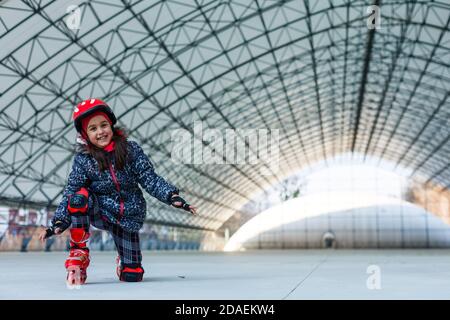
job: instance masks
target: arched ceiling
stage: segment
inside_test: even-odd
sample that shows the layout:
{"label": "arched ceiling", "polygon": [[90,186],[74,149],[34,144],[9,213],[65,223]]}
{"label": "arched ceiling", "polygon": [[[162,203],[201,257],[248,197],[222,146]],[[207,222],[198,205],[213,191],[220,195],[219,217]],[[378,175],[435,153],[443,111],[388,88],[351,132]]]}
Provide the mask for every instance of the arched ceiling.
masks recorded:
{"label": "arched ceiling", "polygon": [[[152,158],[159,174],[180,187],[184,195],[200,208],[201,216],[194,218],[153,200],[149,202],[149,221],[215,230],[258,191],[319,160],[350,152],[382,158],[411,169],[411,176],[446,187],[450,185],[450,105],[448,100],[450,89],[450,5],[448,1],[376,1],[381,10],[381,29],[368,29],[367,1],[197,1],[168,0],[164,1],[34,1],[0,1],[0,157],[0,201],[4,203],[57,206],[71,166],[75,134],[70,113],[77,102],[92,96],[107,100],[122,124],[128,128],[132,139],[138,141]],[[262,175],[258,168],[247,165],[182,165],[171,162],[171,132],[180,128],[193,131],[194,120],[203,122],[203,129],[279,129],[280,167],[270,175]],[[81,12],[80,29],[71,31],[65,22],[67,6],[78,4]]]}

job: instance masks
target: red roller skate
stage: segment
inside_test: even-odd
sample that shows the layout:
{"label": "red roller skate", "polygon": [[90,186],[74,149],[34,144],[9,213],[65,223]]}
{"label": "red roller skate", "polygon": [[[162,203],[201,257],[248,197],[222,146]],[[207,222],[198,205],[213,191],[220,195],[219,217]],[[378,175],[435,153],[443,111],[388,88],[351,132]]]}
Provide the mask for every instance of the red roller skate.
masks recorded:
{"label": "red roller skate", "polygon": [[89,238],[90,234],[81,228],[74,228],[70,229],[71,239],[70,243],[71,247],[69,255],[65,263],[65,265],[67,272],[67,284],[71,286],[76,285],[80,285],[84,284],[87,278],[87,268],[90,262],[89,255],[89,250],[86,246],[86,243]]}

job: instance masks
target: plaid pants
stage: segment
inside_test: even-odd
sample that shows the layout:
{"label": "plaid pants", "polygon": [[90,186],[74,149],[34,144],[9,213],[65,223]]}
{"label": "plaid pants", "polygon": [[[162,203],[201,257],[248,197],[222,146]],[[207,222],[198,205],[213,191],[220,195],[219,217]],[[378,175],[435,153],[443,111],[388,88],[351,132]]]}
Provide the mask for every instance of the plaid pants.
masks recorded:
{"label": "plaid pants", "polygon": [[114,240],[122,265],[141,265],[142,257],[140,247],[139,236],[139,232],[128,232],[118,225],[110,223],[102,218],[98,210],[89,209],[89,214],[71,217],[72,221],[71,228],[82,228],[89,233],[90,224],[99,229],[107,231],[111,234]]}

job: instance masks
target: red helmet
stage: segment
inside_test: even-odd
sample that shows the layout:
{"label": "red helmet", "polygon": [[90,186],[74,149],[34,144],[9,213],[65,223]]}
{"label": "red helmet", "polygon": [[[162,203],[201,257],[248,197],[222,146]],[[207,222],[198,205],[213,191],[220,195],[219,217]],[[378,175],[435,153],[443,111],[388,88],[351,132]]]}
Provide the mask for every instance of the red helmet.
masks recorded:
{"label": "red helmet", "polygon": [[102,111],[108,116],[111,121],[113,126],[117,121],[117,120],[111,108],[103,101],[99,99],[94,98],[90,98],[78,104],[74,110],[73,115],[73,119],[76,130],[81,134],[82,128],[82,119],[91,114],[98,111]]}

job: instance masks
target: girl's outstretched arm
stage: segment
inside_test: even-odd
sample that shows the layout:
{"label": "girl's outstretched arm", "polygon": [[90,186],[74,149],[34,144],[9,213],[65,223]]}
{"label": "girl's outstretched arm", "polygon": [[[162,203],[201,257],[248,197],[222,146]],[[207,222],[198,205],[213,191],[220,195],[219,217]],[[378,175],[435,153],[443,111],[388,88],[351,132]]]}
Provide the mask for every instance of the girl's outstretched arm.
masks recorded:
{"label": "girl's outstretched arm", "polygon": [[171,198],[172,194],[178,194],[179,192],[178,188],[171,184],[155,173],[153,164],[140,146],[135,141],[130,141],[131,151],[133,159],[132,160],[132,169],[137,178],[140,185],[151,195],[161,201],[169,205],[172,205]]}
{"label": "girl's outstretched arm", "polygon": [[154,168],[149,158],[145,154],[141,147],[135,141],[130,141],[133,155],[133,164],[132,166],[140,184],[150,195],[165,203],[178,208],[182,208],[185,210],[190,212],[195,215],[198,211],[194,206],[187,204],[185,200],[179,196],[179,190],[174,186],[155,173]]}

